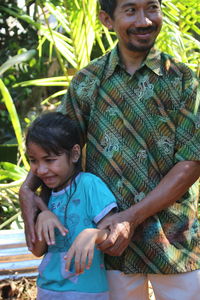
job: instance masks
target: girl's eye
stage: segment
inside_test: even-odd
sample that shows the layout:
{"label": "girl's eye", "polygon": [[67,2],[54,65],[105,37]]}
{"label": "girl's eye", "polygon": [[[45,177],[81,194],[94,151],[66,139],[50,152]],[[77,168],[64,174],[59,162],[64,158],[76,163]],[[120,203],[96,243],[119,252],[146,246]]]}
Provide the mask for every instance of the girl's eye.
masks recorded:
{"label": "girl's eye", "polygon": [[32,165],[33,164],[37,161],[34,159],[29,159],[29,161]]}
{"label": "girl's eye", "polygon": [[49,158],[45,160],[47,161],[46,162],[50,163],[55,161],[57,159]]}

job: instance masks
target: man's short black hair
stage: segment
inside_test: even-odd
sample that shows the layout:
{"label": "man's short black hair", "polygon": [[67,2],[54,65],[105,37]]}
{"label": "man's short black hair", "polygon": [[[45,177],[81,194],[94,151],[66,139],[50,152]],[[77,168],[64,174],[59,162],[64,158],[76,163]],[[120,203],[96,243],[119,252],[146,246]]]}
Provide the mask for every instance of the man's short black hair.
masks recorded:
{"label": "man's short black hair", "polygon": [[[116,8],[117,4],[117,0],[99,0],[100,5],[101,9],[105,11],[111,18],[113,18],[114,12]],[[161,5],[161,1],[163,0],[158,0],[160,3]]]}

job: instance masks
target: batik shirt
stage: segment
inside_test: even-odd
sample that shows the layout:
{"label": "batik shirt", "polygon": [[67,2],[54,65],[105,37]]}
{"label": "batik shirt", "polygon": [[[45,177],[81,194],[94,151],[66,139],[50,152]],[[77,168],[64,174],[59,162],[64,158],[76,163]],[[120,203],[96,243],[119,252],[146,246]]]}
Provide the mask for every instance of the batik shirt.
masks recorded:
{"label": "batik shirt", "polygon": [[58,192],[53,192],[48,204],[49,210],[55,214],[63,225],[69,230],[66,236],[62,236],[58,229],[56,230],[55,237],[55,245],[49,246],[48,251],[44,257],[39,269],[39,276],[37,281],[38,289],[38,300],[53,300],[57,299],[68,300],[72,299],[75,300],[109,300],[106,272],[104,265],[103,253],[99,250],[95,248],[93,261],[89,270],[85,270],[83,274],[75,275],[74,261],[72,261],[70,270],[66,272],[65,267],[66,262],[64,257],[75,239],[81,231],[87,228],[95,228],[97,223],[113,209],[117,207],[115,198],[106,185],[101,179],[90,173],[80,173],[76,179],[76,183]]}
{"label": "batik shirt", "polygon": [[[96,174],[105,181],[116,197],[120,210],[124,210],[140,201],[159,184],[161,180],[175,164],[181,161],[200,161],[200,118],[198,88],[198,82],[189,68],[185,65],[176,61],[168,55],[152,49],[141,66],[132,76],[127,73],[121,62],[117,46],[108,54],[91,62],[87,67],[77,73],[73,79],[60,107],[61,111],[79,122],[85,140],[87,144],[86,170]],[[194,270],[200,268],[200,235],[197,215],[198,197],[198,183],[196,182],[183,197],[166,209],[147,219],[137,227],[129,246],[120,257],[107,257],[106,261],[108,269],[117,269],[127,273],[161,273],[165,274],[178,273]]]}

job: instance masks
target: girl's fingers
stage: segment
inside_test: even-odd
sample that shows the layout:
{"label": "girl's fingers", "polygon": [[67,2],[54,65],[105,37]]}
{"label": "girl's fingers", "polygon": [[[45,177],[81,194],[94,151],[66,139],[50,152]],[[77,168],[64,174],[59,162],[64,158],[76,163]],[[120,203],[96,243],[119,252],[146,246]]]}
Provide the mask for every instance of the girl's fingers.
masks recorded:
{"label": "girl's fingers", "polygon": [[54,227],[57,227],[59,229],[60,233],[64,236],[67,235],[65,234],[69,232],[68,231],[63,225],[59,223],[60,224],[56,224],[58,225]]}
{"label": "girl's fingers", "polygon": [[75,268],[76,274],[80,274],[80,265],[81,257],[82,253],[80,252],[76,252],[75,257]]}
{"label": "girl's fingers", "polygon": [[94,254],[94,249],[93,248],[89,250],[88,255],[88,261],[86,267],[86,269],[90,269],[90,267],[91,267]]}
{"label": "girl's fingers", "polygon": [[49,236],[51,245],[55,244],[55,238],[54,227],[50,226],[49,225],[48,232]]}
{"label": "girl's fingers", "polygon": [[82,273],[83,273],[85,269],[86,265],[87,257],[88,257],[88,253],[87,252],[83,252],[81,255],[80,264],[79,269],[80,267],[79,272]]}
{"label": "girl's fingers", "polygon": [[49,234],[49,230],[48,226],[45,226],[43,231],[44,237],[45,240],[48,245],[52,244],[51,243],[50,237]]}
{"label": "girl's fingers", "polygon": [[70,270],[70,267],[72,259],[73,258],[75,254],[75,250],[71,249],[67,252],[67,253],[64,258],[66,261],[65,270],[68,271]]}

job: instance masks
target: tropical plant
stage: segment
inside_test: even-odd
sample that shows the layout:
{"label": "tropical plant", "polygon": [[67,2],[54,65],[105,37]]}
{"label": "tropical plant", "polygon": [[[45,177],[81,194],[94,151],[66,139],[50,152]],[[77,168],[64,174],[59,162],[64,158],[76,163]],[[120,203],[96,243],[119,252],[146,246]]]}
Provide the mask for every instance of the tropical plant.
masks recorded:
{"label": "tropical plant", "polygon": [[164,22],[162,30],[158,38],[157,42],[157,46],[160,50],[170,54],[170,55],[174,56],[179,60],[185,63],[196,72],[199,77],[200,73],[200,27],[199,29],[200,21],[200,7],[198,1],[194,0],[190,0],[186,1],[182,0],[163,0],[163,6]]}
{"label": "tropical plant", "polygon": [[[30,80],[16,84],[15,87],[19,86],[24,87],[31,86],[63,86],[62,90],[58,90],[53,94],[48,96],[41,104],[45,104],[65,93],[74,72],[88,64],[98,48],[98,56],[104,53],[115,45],[115,35],[111,33],[104,27],[100,23],[97,16],[97,1],[91,0],[78,0],[74,1],[68,0],[38,0],[36,4],[41,13],[39,18],[35,20],[18,9],[13,10],[4,8],[9,14],[26,22],[33,27],[38,30],[39,42],[38,46],[40,58],[43,52],[43,47],[48,41],[49,53],[49,59],[52,60],[55,56],[60,66],[60,76],[34,80]],[[184,0],[173,0],[169,1],[163,0],[164,23],[163,29],[157,41],[157,45],[159,49],[176,57],[180,60],[188,64],[195,72],[199,73],[200,51],[199,53],[200,43],[198,39],[200,33],[199,27],[200,19],[199,7],[196,0],[191,0],[186,4]]]}
{"label": "tropical plant", "polygon": [[49,95],[45,102],[43,104],[54,98],[58,99],[58,96],[62,95],[65,93],[71,79],[75,72],[88,64],[92,57],[101,55],[114,46],[115,42],[114,34],[109,32],[105,27],[102,27],[97,17],[97,1],[91,0],[78,0],[74,1],[68,0],[56,0],[52,1],[44,0],[40,0],[35,3],[40,14],[37,20],[26,14],[18,8],[12,9],[0,6],[0,9],[12,16],[26,22],[38,31],[38,55],[40,60],[48,44],[49,54],[49,61],[57,60],[57,72],[60,76],[43,79],[33,80],[16,84],[15,87],[19,86],[23,86],[23,87],[32,85],[39,86],[63,86],[62,90],[57,90],[54,95]]}
{"label": "tropical plant", "polygon": [[[9,225],[14,222],[18,227],[21,225],[20,218],[20,213],[18,199],[17,195],[18,191],[18,188],[22,183],[26,175],[29,168],[29,165],[26,158],[23,145],[23,138],[21,126],[15,106],[10,94],[2,79],[0,78],[0,92],[2,96],[2,99],[8,111],[12,125],[14,130],[18,145],[20,158],[19,162],[23,165],[23,167],[7,162],[0,162],[0,182],[4,182],[0,184],[0,197],[1,201],[0,218],[1,222],[0,229],[5,227]],[[0,68],[0,77],[10,68],[14,65],[20,64],[27,61],[31,59],[35,53],[34,49],[24,53],[11,58],[3,64]]]}

